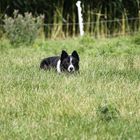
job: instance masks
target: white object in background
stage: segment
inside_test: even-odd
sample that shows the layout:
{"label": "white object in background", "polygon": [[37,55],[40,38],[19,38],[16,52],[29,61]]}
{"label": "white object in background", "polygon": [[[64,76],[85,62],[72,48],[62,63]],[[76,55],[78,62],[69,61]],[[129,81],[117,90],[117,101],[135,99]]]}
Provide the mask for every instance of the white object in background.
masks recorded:
{"label": "white object in background", "polygon": [[81,1],[77,1],[76,5],[78,9],[78,13],[79,23],[80,35],[83,36],[84,34],[83,26],[83,22],[82,13],[81,14],[82,9],[80,3],[81,5]]}

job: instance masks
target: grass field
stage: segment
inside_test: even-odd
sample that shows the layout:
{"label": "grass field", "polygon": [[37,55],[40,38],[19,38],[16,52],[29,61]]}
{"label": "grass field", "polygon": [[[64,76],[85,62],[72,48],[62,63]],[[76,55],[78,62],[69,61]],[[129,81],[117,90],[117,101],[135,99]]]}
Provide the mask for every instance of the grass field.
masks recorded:
{"label": "grass field", "polygon": [[[65,139],[72,140],[97,140],[112,140],[116,139],[125,140],[140,140],[140,38],[136,37],[123,37],[117,38],[96,40],[89,37],[82,38],[75,38],[63,40],[39,40],[32,46],[15,48],[10,45],[6,40],[2,39],[0,43],[0,140],[20,140],[24,139],[39,140],[49,140],[54,139],[61,140]],[[58,74],[54,71],[45,71],[39,70],[39,64],[41,59],[45,57],[59,54],[63,48],[70,53],[74,50],[78,51],[80,55],[80,73],[71,75],[67,74]]]}

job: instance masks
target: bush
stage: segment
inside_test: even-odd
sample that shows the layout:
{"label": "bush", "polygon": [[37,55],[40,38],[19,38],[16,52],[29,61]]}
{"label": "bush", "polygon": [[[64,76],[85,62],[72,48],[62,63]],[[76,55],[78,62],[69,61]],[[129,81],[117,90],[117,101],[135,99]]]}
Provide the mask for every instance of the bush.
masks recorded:
{"label": "bush", "polygon": [[10,43],[11,43],[16,46],[19,45],[30,45],[34,42],[38,35],[39,31],[39,29],[40,29],[43,22],[43,18],[44,18],[42,15],[37,17],[32,17],[34,16],[30,13],[28,13],[28,12],[23,15],[19,14],[17,10],[15,10],[13,14],[13,17],[9,17],[6,15],[5,14],[4,24],[5,22],[4,28],[6,36],[10,41]]}

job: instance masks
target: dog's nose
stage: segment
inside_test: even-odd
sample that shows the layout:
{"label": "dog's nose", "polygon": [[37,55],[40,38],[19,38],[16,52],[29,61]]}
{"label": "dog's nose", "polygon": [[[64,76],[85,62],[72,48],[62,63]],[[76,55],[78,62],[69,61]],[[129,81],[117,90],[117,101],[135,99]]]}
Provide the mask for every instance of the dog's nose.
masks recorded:
{"label": "dog's nose", "polygon": [[73,71],[73,67],[70,67],[70,71]]}

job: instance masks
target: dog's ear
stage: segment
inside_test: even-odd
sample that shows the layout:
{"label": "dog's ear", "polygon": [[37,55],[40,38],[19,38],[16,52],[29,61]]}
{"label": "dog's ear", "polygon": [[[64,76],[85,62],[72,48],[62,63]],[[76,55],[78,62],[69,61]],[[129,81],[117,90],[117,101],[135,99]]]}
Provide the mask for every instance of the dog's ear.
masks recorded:
{"label": "dog's ear", "polygon": [[80,59],[78,54],[77,51],[74,50],[72,53],[72,56],[75,58],[79,61]]}
{"label": "dog's ear", "polygon": [[61,57],[61,61],[68,57],[68,53],[66,51],[62,50]]}

